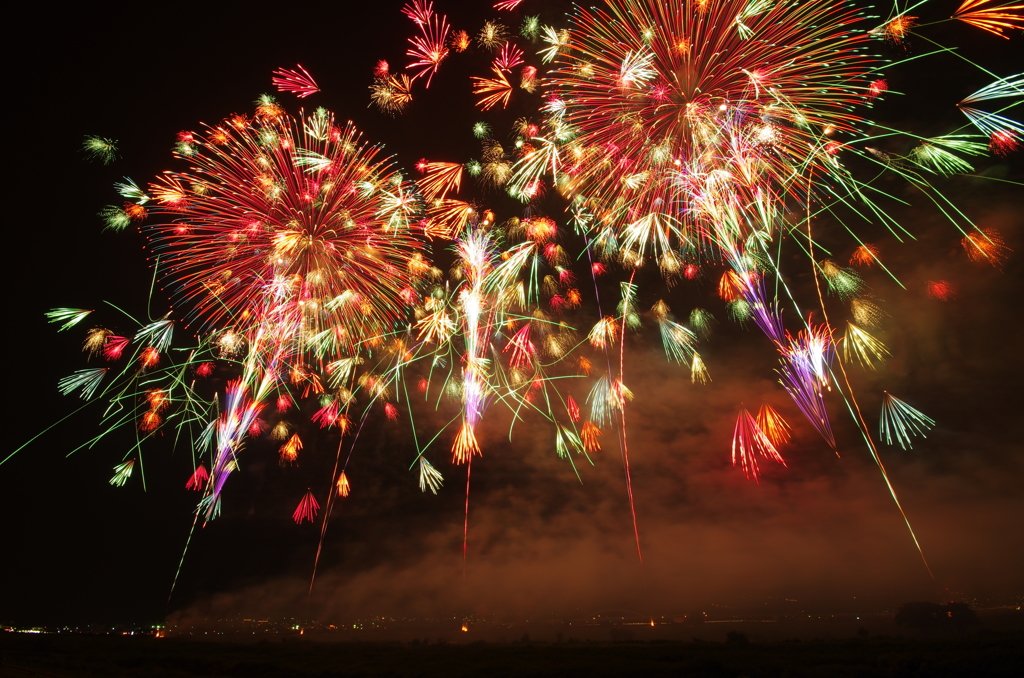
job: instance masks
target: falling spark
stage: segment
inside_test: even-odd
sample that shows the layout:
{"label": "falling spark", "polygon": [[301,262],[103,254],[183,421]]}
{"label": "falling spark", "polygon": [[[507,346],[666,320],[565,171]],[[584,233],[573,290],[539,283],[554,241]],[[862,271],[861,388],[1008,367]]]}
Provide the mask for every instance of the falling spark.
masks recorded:
{"label": "falling spark", "polygon": [[879,426],[879,434],[889,446],[898,443],[903,450],[911,449],[911,436],[917,436],[925,437],[928,430],[934,427],[935,421],[904,402],[885,392]]}

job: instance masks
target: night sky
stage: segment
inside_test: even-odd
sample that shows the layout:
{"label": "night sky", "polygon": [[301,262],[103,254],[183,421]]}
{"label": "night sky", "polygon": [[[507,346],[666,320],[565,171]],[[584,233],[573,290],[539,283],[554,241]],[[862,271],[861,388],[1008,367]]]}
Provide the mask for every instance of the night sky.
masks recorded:
{"label": "night sky", "polygon": [[[883,458],[935,575],[931,581],[873,462],[839,399],[829,399],[840,459],[802,418],[776,379],[777,353],[759,331],[729,322],[714,287],[719,274],[666,291],[658,280],[641,278],[641,308],[662,297],[682,314],[700,304],[721,321],[700,350],[714,382],[691,386],[688,372],[665,361],[653,322],[627,342],[626,383],[637,396],[627,410],[634,490],[645,568],[637,562],[621,460],[609,434],[593,466],[580,464],[581,483],[553,450],[553,432],[539,419],[516,428],[510,444],[507,413],[494,405],[479,433],[485,456],[474,463],[466,576],[461,555],[465,469],[448,464],[447,442],[428,456],[447,478],[439,497],[419,492],[406,425],[371,415],[349,468],[353,491],[331,518],[312,604],[303,609],[319,529],[290,519],[308,480],[278,467],[273,449],[258,451],[226,491],[223,516],[195,534],[173,600],[166,600],[188,532],[196,494],[184,491],[191,456],[164,435],[147,455],[147,491],[136,474],[124,489],[107,483],[135,432],[123,429],[89,450],[67,453],[98,433],[99,406],[89,408],[54,428],[0,467],[0,490],[6,515],[0,535],[0,623],[156,622],[166,615],[303,615],[337,620],[363,614],[587,614],[611,607],[661,615],[787,597],[824,609],[980,596],[1002,602],[1024,593],[1021,377],[1022,208],[1022,154],[978,161],[979,175],[936,182],[979,226],[997,228],[1014,251],[1002,271],[966,261],[958,233],[925,197],[892,178],[878,184],[911,206],[889,205],[916,239],[901,243],[876,225],[858,227],[907,289],[873,270],[864,276],[889,316],[881,335],[895,356],[875,374],[853,368],[853,385],[873,429],[884,388],[937,420],[936,429],[908,451],[882,446]],[[279,94],[289,112],[326,106],[385,146],[408,170],[420,158],[461,162],[479,156],[468,76],[485,74],[484,56],[452,57],[406,115],[392,119],[367,106],[373,66],[381,57],[400,67],[412,25],[390,0],[343,10],[347,3],[308,3],[269,11],[234,3],[140,9],[136,5],[43,9],[18,29],[33,35],[33,50],[9,54],[8,193],[8,447],[17,447],[82,403],[57,391],[57,379],[87,365],[79,345],[89,324],[58,334],[42,315],[52,307],[98,308],[104,299],[144,316],[151,275],[139,232],[104,233],[97,211],[120,201],[111,184],[127,175],[141,184],[175,164],[170,153],[176,133],[250,109],[276,68],[303,64],[323,90],[305,101]],[[905,65],[890,75],[890,88],[908,93],[883,102],[876,115],[927,136],[960,124],[954,103],[991,80],[947,56]],[[776,407],[796,428],[795,441],[783,450],[789,468],[765,464],[760,486],[729,465],[729,445],[738,406],[754,409],[764,400]],[[938,27],[928,34],[1006,76],[1021,45],[960,25]],[[121,158],[109,167],[87,162],[79,149],[87,133],[118,139]],[[490,13],[485,2],[471,13],[439,0],[454,26],[474,33]],[[824,222],[818,234],[841,262],[857,244],[836,225]],[[809,264],[794,252],[786,264],[797,295],[813,292]],[[946,303],[926,296],[928,280],[948,280],[957,293]],[[326,435],[303,453],[312,465],[334,451]],[[485,200],[504,218],[516,215],[514,202],[494,195]],[[592,301],[568,319],[584,329],[597,318]],[[453,416],[452,408],[418,417],[424,429]],[[538,102],[521,93],[507,123]],[[152,316],[165,313],[167,295],[154,291]],[[568,389],[582,403],[591,383],[581,380]],[[912,40],[908,55],[930,49]]]}

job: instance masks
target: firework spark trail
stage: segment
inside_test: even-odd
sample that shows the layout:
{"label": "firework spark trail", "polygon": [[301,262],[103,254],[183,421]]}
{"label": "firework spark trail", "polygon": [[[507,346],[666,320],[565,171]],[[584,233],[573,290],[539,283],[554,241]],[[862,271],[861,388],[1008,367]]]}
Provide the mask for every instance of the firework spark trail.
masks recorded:
{"label": "firework spark trail", "polygon": [[426,75],[426,87],[429,87],[442,62],[448,56],[449,51],[446,45],[450,29],[446,16],[436,14],[433,10],[433,3],[416,0],[411,4],[406,6],[402,11],[420,27],[421,35],[408,39],[411,47],[406,53],[412,60],[406,69],[418,70],[413,77],[413,81]]}
{"label": "firework spark trail", "polygon": [[[491,389],[489,383],[490,360],[486,358],[487,335],[495,324],[500,322],[501,304],[490,298],[489,289],[496,287],[493,276],[502,276],[501,266],[495,267],[492,243],[488,235],[473,228],[457,243],[457,252],[462,263],[467,286],[459,292],[459,303],[464,324],[463,335],[465,342],[465,363],[462,386],[463,422],[452,448],[454,462],[467,464],[463,551],[463,579],[465,579],[468,548],[468,528],[472,457],[482,455],[476,435],[476,428],[487,406]],[[511,256],[506,263],[514,268],[517,262]],[[533,248],[523,248],[519,253],[528,255]]]}
{"label": "firework spark trail", "polygon": [[463,263],[468,286],[460,292],[460,304],[465,324],[464,335],[466,342],[466,360],[463,372],[463,423],[452,450],[453,458],[456,463],[467,463],[473,455],[481,454],[475,431],[485,407],[487,391],[486,378],[488,360],[483,356],[487,341],[480,333],[487,330],[489,325],[482,316],[491,309],[485,308],[485,295],[484,286],[486,278],[492,271],[490,244],[486,236],[472,232],[458,245],[458,252]]}
{"label": "firework spark trail", "polygon": [[[842,357],[837,355],[836,359],[846,387],[846,391],[840,391],[851,413],[855,412],[859,430],[867,445],[872,458],[878,467],[889,492],[903,519],[916,548],[929,575],[934,583],[936,579],[913,528],[892,484],[859,406]],[[812,270],[820,308],[824,318],[824,327],[833,343],[832,330],[822,292],[817,266],[813,254],[813,239],[811,229],[810,206],[809,201],[806,205],[806,223]]]}
{"label": "firework spark trail", "polygon": [[[914,544],[931,579],[935,582],[935,577],[925,556],[907,515],[892,484],[856,399],[843,360],[837,359],[846,388],[839,391],[864,440],[872,459],[879,469],[889,493],[902,517]],[[815,282],[819,305],[825,318],[822,328],[832,337],[832,329],[828,319],[820,284],[817,265],[813,263],[813,241],[810,231],[810,207],[807,203],[808,215],[805,219],[808,230],[808,239]],[[782,282],[781,275],[776,268],[776,276],[792,302],[799,316],[801,312],[786,284]],[[811,331],[811,325],[805,322],[805,331]]]}
{"label": "firework spark trail", "polygon": [[788,337],[788,345],[779,349],[782,356],[782,364],[778,371],[781,383],[805,416],[839,457],[838,449],[825,406],[823,389],[829,384],[829,365],[834,355],[831,327],[826,322],[821,326],[814,326],[808,318],[805,330],[799,331],[796,337]]}
{"label": "firework spark trail", "polygon": [[[308,610],[308,605],[310,600],[313,588],[324,541],[329,521],[332,514],[335,502],[335,492],[331,491],[333,488],[333,479],[337,477],[341,450],[344,438],[340,438],[336,452],[336,457],[331,477],[332,479],[332,488],[328,489],[327,499],[324,511],[317,548],[313,563],[309,587],[307,592],[306,607]],[[362,424],[366,417],[364,417],[352,441],[353,448],[362,428]]]}
{"label": "firework spark trail", "polygon": [[[323,519],[321,525],[317,548],[313,563],[310,582],[307,593],[306,608],[309,603],[327,530],[338,497],[348,496],[349,484],[345,474],[351,460],[362,431],[366,423],[368,415],[381,393],[377,392],[371,399],[364,409],[352,440],[344,463],[340,464],[340,455],[344,441],[344,434],[340,437],[336,451],[336,456],[330,479]],[[404,356],[399,353],[396,357],[396,364],[393,369],[397,380],[402,381],[398,375],[404,364]],[[409,407],[410,424],[415,439],[415,423],[412,418],[412,411]],[[406,392],[406,399],[407,405],[409,400]]]}
{"label": "firework spark trail", "polygon": [[[934,575],[925,557],[921,546],[917,539],[912,526],[899,500],[894,487],[890,481],[886,469],[879,456],[873,439],[868,431],[867,424],[856,401],[848,397],[845,392],[840,389],[840,394],[851,416],[855,421],[873,460],[878,467],[888,490],[903,519],[915,546],[931,578],[935,581]],[[848,390],[853,394],[843,361],[839,360],[839,364]],[[783,282],[782,289],[786,291],[798,314],[802,314],[787,285]],[[819,304],[822,299],[819,295]]]}
{"label": "firework spark trail", "polygon": [[1024,8],[1024,4],[1015,5],[1005,4],[994,6],[984,6],[999,0],[964,0],[951,18],[953,20],[959,20],[1003,38],[1010,39],[1005,31],[1018,30],[1024,27],[1024,17],[1021,13]]}
{"label": "firework spark trail", "polygon": [[[646,590],[647,582],[643,566],[643,557],[640,540],[632,486],[628,450],[625,411],[624,402],[619,406],[621,449],[632,521],[637,551]],[[625,334],[627,323],[624,317],[621,326],[619,353],[619,374],[617,383],[622,384],[624,380],[624,358]],[[632,286],[635,277],[636,269],[634,269],[630,277],[628,285]],[[626,309],[622,310],[625,317]]]}
{"label": "firework spark trail", "polygon": [[772,444],[777,448],[781,445],[789,442],[792,435],[790,426],[773,407],[766,403],[761,406],[757,413],[756,422],[758,426],[766,435]]}
{"label": "firework spark trail", "polygon": [[167,601],[168,606],[171,599],[182,571],[188,550],[197,524],[198,524],[200,512],[198,509],[194,513],[192,523],[184,547],[169,590]]}
{"label": "firework spark trail", "polygon": [[849,408],[852,403],[852,411],[856,411],[856,421],[873,459],[879,469],[887,488],[903,519],[922,561],[932,580],[936,581],[935,576],[924,554],[923,549],[916,536],[915,532],[891,482],[887,471],[881,459],[874,441],[868,430],[867,425],[853,392],[843,361],[838,359],[839,366],[850,397],[846,399],[844,393],[844,400]]}
{"label": "firework spark trail", "polygon": [[307,492],[303,496],[293,514],[293,519],[298,525],[305,521],[314,522],[317,513],[320,507],[313,494],[311,489],[307,489]]}
{"label": "firework spark trail", "polygon": [[105,165],[108,165],[118,158],[118,154],[117,141],[94,135],[90,135],[85,137],[82,147],[82,150],[90,160],[98,161]]}
{"label": "firework spark trail", "polygon": [[886,391],[883,398],[882,413],[880,417],[879,434],[880,438],[884,437],[887,444],[892,445],[894,441],[906,450],[912,447],[910,437],[916,435],[925,437],[927,432],[936,424],[934,420],[890,394]]}
{"label": "firework spark trail", "polygon": [[[340,464],[340,455],[344,440],[344,435],[339,439],[334,466],[331,474],[323,520],[322,520],[318,545],[312,569],[306,603],[307,607],[315,581],[319,561],[329,521],[332,515],[338,496],[346,497],[350,488],[345,474],[371,409],[381,395],[381,391],[377,391],[371,398],[360,417],[360,422],[354,434],[344,463]],[[398,356],[399,364],[395,368],[396,372],[401,366],[402,357]]]}
{"label": "firework spark trail", "polygon": [[272,82],[279,91],[293,93],[300,98],[305,98],[321,90],[311,75],[302,66],[297,64],[296,70],[291,70],[282,68],[274,71]]}
{"label": "firework spark trail", "polygon": [[[631,480],[626,433],[625,409],[623,406],[620,410],[620,431],[617,438],[623,463],[632,522],[639,563],[646,593],[649,599],[649,591],[644,564]],[[594,289],[597,306],[598,316],[603,318],[603,312],[601,306],[601,298],[594,269],[594,263],[588,226],[582,223],[580,219],[575,218],[579,232],[583,235],[585,243],[584,251],[586,253]],[[624,366],[624,352],[626,323],[622,321],[622,331],[620,335],[619,372],[619,380],[623,380]],[[608,374],[612,373],[611,360],[606,348],[604,352]],[[636,269],[631,274],[629,284],[633,285]]]}
{"label": "firework spark trail", "polygon": [[832,341],[823,334],[823,328],[817,328],[808,321],[795,338],[785,331],[777,301],[767,299],[763,276],[748,269],[743,257],[735,247],[731,246],[727,257],[735,275],[731,278],[739,286],[739,295],[747,304],[747,311],[761,331],[774,343],[780,355],[781,366],[777,370],[782,384],[800,410],[834,451],[839,455],[829,421],[824,400],[823,387],[827,386],[827,369],[834,351]]}
{"label": "firework spark trail", "polygon": [[483,95],[477,105],[483,110],[488,110],[501,103],[501,108],[507,108],[512,91],[512,87],[503,71],[497,67],[493,68],[494,78],[473,77],[474,83],[473,94]]}
{"label": "firework spark trail", "polygon": [[463,555],[463,581],[465,582],[467,570],[468,538],[468,526],[470,495],[470,483],[472,458],[470,457],[467,462],[466,489],[464,524]]}
{"label": "firework spark trail", "polygon": [[757,459],[758,456],[773,460],[784,466],[786,465],[775,445],[755,419],[749,413],[746,409],[742,408],[738,415],[734,430],[732,449],[732,463],[734,467],[740,465],[746,477],[759,483],[760,470]]}
{"label": "firework spark trail", "polygon": [[[229,384],[226,391],[224,413],[216,425],[216,454],[208,481],[208,489],[204,497],[206,521],[212,519],[219,513],[222,490],[229,475],[237,469],[239,451],[243,441],[252,429],[253,425],[263,408],[261,404],[271,392],[275,384],[275,377],[287,349],[277,346],[266,365],[260,365],[258,359],[264,355],[256,350],[262,342],[271,340],[260,330],[253,341],[254,349],[246,361],[244,375]],[[250,385],[255,386],[251,398],[248,393]]]}

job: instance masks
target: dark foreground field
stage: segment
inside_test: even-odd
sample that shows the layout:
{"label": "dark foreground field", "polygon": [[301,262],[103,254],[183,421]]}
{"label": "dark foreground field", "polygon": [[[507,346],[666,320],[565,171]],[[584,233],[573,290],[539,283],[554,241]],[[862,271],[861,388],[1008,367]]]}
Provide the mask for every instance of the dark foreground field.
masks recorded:
{"label": "dark foreground field", "polygon": [[875,638],[749,643],[668,642],[628,643],[496,644],[438,645],[323,643],[305,641],[249,643],[203,642],[179,639],[75,635],[32,636],[0,633],[0,675],[4,678],[39,677],[43,678],[124,677],[191,678],[213,676],[292,678],[350,676],[669,676],[702,677],[820,676],[825,677],[868,676],[905,677],[1024,676],[1024,634],[991,632],[969,637],[933,639]]}

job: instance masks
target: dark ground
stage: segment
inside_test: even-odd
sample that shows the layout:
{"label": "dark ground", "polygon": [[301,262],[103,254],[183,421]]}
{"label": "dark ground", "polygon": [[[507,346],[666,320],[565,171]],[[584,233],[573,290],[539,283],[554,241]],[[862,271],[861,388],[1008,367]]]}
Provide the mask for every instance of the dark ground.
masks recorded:
{"label": "dark ground", "polygon": [[1024,634],[1016,632],[982,631],[974,635],[958,637],[913,638],[880,636],[867,638],[753,643],[741,636],[724,643],[712,642],[532,643],[447,645],[396,643],[319,643],[296,639],[252,644],[113,636],[0,634],[0,674],[3,678],[42,677],[61,678],[151,676],[163,678],[222,676],[290,678],[352,676],[614,676],[619,675],[717,677],[805,676],[810,677],[882,676],[979,677],[1024,675]]}

